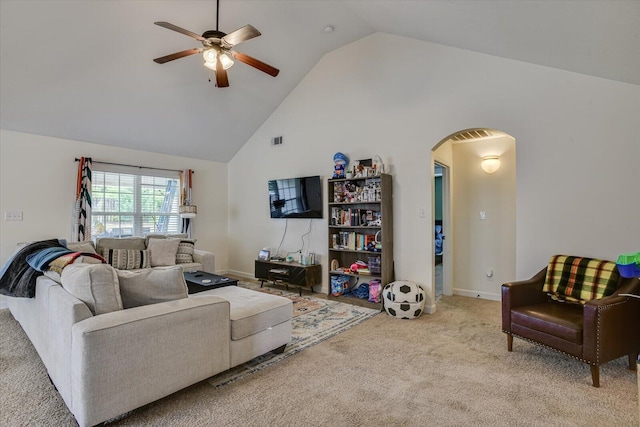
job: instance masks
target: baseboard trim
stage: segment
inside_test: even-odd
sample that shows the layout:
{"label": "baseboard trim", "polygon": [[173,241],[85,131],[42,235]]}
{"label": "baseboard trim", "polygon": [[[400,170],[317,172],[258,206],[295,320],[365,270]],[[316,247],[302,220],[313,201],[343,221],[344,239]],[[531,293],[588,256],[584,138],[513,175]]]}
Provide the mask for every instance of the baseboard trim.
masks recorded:
{"label": "baseboard trim", "polygon": [[[253,274],[235,270],[226,270],[224,271],[217,271],[216,274],[223,275],[231,275],[240,278],[244,278],[250,280],[257,280]],[[435,314],[437,308],[435,303],[425,306],[423,312],[427,314]],[[314,292],[322,294],[327,294],[329,291],[321,288],[320,290],[314,290]],[[476,295],[463,295],[465,296],[476,297]],[[493,299],[491,298],[484,298],[487,299]]]}
{"label": "baseboard trim", "polygon": [[423,311],[423,312],[427,314],[435,314],[437,308],[436,304],[432,304],[425,307]]}
{"label": "baseboard trim", "polygon": [[235,270],[225,270],[227,271],[217,272],[217,274],[222,275],[230,275],[237,276],[242,278],[255,280],[255,276],[253,274]]}
{"label": "baseboard trim", "polygon": [[497,301],[501,301],[501,297],[500,294],[497,294],[479,291],[460,289],[454,289],[453,292],[454,295],[462,296],[466,297],[483,299]]}

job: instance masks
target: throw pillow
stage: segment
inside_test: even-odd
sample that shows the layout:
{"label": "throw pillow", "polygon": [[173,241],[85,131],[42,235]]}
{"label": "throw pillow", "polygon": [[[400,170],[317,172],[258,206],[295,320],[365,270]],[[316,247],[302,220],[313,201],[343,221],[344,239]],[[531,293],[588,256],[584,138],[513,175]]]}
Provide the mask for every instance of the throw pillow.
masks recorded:
{"label": "throw pillow", "polygon": [[194,263],[193,257],[194,251],[195,240],[189,240],[183,239],[179,241],[178,248],[176,256],[176,264]]}
{"label": "throw pillow", "polygon": [[141,237],[128,237],[120,238],[106,237],[96,238],[96,247],[98,248],[98,252],[106,248],[113,249],[124,249],[143,250],[147,249],[145,239]]}
{"label": "throw pillow", "polygon": [[99,264],[104,262],[100,259],[95,257],[87,256],[79,256],[77,259],[76,263]]}
{"label": "throw pillow", "polygon": [[121,295],[124,308],[128,308],[186,298],[188,294],[187,286],[180,266],[173,266],[171,267],[162,267],[150,269],[134,271],[116,271],[119,281]]}
{"label": "throw pillow", "polygon": [[151,268],[151,263],[149,251],[145,250],[123,249],[112,249],[104,248],[102,254],[108,264],[119,270],[128,270],[148,268]]}
{"label": "throw pillow", "polygon": [[48,269],[43,272],[45,276],[62,285],[61,278],[61,273],[69,264],[100,264],[105,262],[102,257],[96,254],[96,257],[92,256],[85,256],[81,255],[77,257],[75,253],[70,253],[59,257],[49,263]]}
{"label": "throw pillow", "polygon": [[67,243],[67,248],[73,251],[78,252],[83,252],[87,253],[98,254],[97,253],[93,244],[93,242],[89,241],[85,241],[87,242],[71,242]]}
{"label": "throw pillow", "polygon": [[147,249],[150,253],[152,267],[161,266],[170,266],[176,264],[176,257],[180,240],[176,239],[159,239],[153,238],[149,240]]}
{"label": "throw pillow", "polygon": [[166,234],[150,233],[145,236],[145,244],[147,248],[148,246],[150,238],[151,239],[168,239],[175,238],[179,239],[188,238],[188,236],[186,233]]}
{"label": "throw pillow", "polygon": [[120,295],[119,282],[114,268],[106,264],[70,264],[63,269],[61,276],[61,283],[64,289],[72,295],[85,303],[93,314],[96,315],[124,309]]}

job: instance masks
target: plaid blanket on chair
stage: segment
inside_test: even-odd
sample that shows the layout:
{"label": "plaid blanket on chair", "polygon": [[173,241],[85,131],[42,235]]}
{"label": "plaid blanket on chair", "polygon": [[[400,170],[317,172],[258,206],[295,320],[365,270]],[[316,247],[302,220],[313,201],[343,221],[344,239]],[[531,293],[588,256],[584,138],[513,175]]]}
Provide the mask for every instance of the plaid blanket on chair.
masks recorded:
{"label": "plaid blanket on chair", "polygon": [[619,275],[616,264],[610,261],[606,261],[589,258],[560,255],[556,255],[551,257],[548,267],[543,291],[548,293],[553,299],[564,302],[585,303],[590,300],[597,299],[613,294],[618,285]]}

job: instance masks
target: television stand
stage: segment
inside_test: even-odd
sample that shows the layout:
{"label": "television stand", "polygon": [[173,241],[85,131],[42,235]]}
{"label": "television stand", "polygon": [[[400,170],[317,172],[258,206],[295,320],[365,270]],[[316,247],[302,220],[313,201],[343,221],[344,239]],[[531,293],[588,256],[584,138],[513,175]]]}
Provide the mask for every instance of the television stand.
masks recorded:
{"label": "television stand", "polygon": [[255,260],[255,277],[261,281],[261,288],[265,282],[272,282],[273,284],[284,283],[288,290],[288,285],[299,286],[299,295],[302,295],[302,288],[308,289],[314,293],[313,286],[321,284],[322,276],[322,267],[320,264],[306,265],[296,262],[291,262],[271,260]]}

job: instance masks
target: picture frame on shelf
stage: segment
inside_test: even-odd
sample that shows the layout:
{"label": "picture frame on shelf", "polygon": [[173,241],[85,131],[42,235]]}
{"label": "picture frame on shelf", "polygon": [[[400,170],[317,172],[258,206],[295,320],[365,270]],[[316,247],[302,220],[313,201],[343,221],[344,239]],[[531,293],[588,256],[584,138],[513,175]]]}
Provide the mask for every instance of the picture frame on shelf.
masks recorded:
{"label": "picture frame on shelf", "polygon": [[354,177],[371,177],[376,175],[373,168],[373,158],[367,159],[361,159],[354,162]]}
{"label": "picture frame on shelf", "polygon": [[261,260],[266,261],[270,260],[270,251],[265,249],[263,249],[259,251],[258,259]]}

